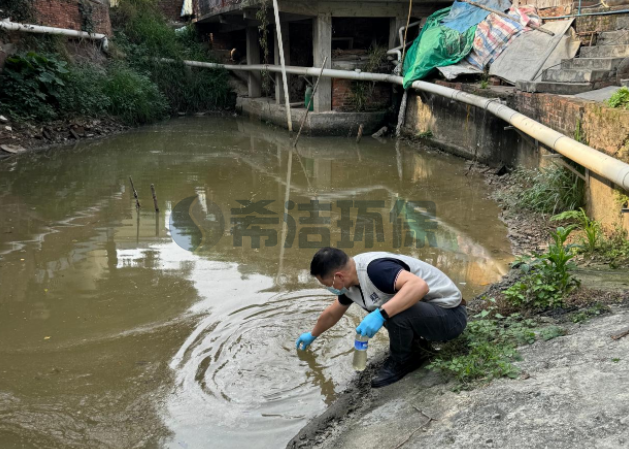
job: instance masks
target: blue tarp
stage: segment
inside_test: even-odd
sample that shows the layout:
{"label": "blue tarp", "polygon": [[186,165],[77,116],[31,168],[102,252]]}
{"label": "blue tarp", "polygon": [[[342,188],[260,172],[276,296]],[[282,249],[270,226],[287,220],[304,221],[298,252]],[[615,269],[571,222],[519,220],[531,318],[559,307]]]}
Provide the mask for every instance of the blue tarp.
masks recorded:
{"label": "blue tarp", "polygon": [[[453,4],[447,17],[442,20],[441,24],[453,30],[463,33],[471,27],[478,24],[488,16],[490,12],[464,2],[455,1]],[[503,12],[511,7],[511,2],[508,0],[474,0],[475,2],[496,10]]]}

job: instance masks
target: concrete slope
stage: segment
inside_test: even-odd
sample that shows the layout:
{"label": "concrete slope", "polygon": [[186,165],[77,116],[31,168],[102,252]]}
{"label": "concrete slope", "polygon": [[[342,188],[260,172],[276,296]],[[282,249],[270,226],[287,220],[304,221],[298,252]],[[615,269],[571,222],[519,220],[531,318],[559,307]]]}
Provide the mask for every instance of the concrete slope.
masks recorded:
{"label": "concrete slope", "polygon": [[[522,348],[523,361],[518,364],[526,374],[517,380],[502,379],[470,392],[453,393],[453,384],[443,383],[438,374],[421,369],[395,385],[366,393],[361,403],[353,396],[353,412],[348,411],[340,423],[328,421],[296,438],[288,447],[342,448],[346,449],[441,448],[551,448],[558,449],[629,448],[629,336],[615,341],[609,336],[629,327],[629,309],[616,307],[615,313],[580,325],[571,325],[568,335],[546,342],[540,341],[531,346]],[[335,416],[343,416],[338,409]],[[358,388],[353,394],[362,394]]]}

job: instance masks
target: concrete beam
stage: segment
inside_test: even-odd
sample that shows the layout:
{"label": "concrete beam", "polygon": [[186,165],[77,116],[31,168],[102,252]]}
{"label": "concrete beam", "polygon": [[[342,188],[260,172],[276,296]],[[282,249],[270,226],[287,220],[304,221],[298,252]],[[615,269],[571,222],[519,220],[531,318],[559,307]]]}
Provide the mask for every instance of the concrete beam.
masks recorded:
{"label": "concrete beam", "polygon": [[[247,27],[246,32],[246,58],[247,64],[260,64],[260,50],[258,38],[258,29],[255,27]],[[257,72],[250,72],[248,82],[248,96],[251,98],[256,98],[261,97],[262,90],[261,73]]]}
{"label": "concrete beam", "polygon": [[[408,11],[408,0],[404,1],[375,1],[364,0],[359,2],[351,1],[320,1],[280,0],[280,9],[284,12],[312,16],[320,14],[331,14],[336,17],[407,17]],[[436,9],[433,3],[419,3],[413,6],[413,17],[421,17]]]}
{"label": "concrete beam", "polygon": [[[282,36],[286,67],[290,65],[290,50],[289,27],[288,23],[282,22],[281,26],[282,28]],[[281,73],[275,73],[275,94],[276,104],[284,104],[285,101],[284,94],[283,82]],[[273,31],[274,45],[274,65],[280,65],[280,60],[278,44],[277,33]],[[287,75],[289,87],[290,85],[290,80],[291,76]]]}
{"label": "concrete beam", "polygon": [[[332,19],[331,14],[319,14],[313,21],[313,58],[315,67],[322,67],[325,58],[328,57],[325,68],[332,68]],[[331,111],[332,107],[332,80],[326,77],[321,79],[318,89],[313,100],[315,112]]]}

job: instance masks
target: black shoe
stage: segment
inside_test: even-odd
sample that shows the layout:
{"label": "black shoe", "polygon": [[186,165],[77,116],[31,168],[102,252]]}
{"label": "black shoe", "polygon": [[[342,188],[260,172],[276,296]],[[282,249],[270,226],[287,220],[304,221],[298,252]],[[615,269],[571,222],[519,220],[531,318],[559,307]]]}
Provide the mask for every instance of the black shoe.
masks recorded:
{"label": "black shoe", "polygon": [[371,384],[372,388],[379,388],[387,386],[400,380],[406,375],[420,367],[425,358],[414,357],[406,363],[400,363],[396,361],[391,357],[389,357],[384,364],[371,380]]}

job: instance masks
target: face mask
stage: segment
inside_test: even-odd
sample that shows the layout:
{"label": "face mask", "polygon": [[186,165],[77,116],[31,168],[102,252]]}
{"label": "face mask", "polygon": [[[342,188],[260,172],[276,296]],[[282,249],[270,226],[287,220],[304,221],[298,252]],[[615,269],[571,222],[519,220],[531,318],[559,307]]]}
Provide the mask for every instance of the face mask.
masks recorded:
{"label": "face mask", "polygon": [[345,287],[339,290],[339,289],[334,288],[335,275],[334,277],[332,286],[325,288],[333,294],[337,296],[343,295],[347,293],[348,293],[348,291]]}

